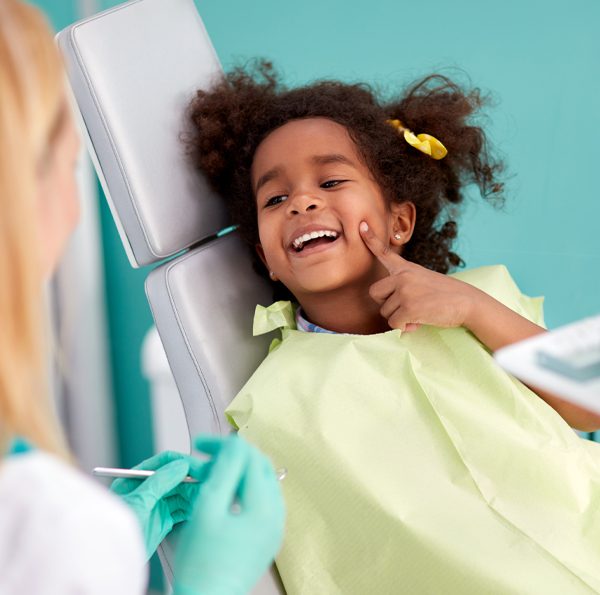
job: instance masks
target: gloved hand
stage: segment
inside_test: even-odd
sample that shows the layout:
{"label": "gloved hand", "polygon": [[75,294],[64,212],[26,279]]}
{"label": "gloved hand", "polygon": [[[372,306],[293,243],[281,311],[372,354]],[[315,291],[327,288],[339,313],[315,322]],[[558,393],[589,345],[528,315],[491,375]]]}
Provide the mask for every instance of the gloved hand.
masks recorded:
{"label": "gloved hand", "polygon": [[141,526],[148,560],[161,542],[176,524],[189,518],[199,489],[200,483],[180,483],[188,474],[200,481],[204,480],[211,463],[205,463],[194,457],[171,451],[164,451],[138,464],[134,469],[155,470],[154,475],[142,481],[138,479],[116,479],[111,486],[111,490],[120,497],[135,513]]}
{"label": "gloved hand", "polygon": [[275,472],[267,458],[240,437],[231,436],[227,438],[199,437],[194,441],[197,449],[213,456],[212,465],[205,480],[201,486],[190,521],[183,530],[176,554],[174,573],[174,595],[247,595],[272,562],[282,543],[285,516],[283,498]]}

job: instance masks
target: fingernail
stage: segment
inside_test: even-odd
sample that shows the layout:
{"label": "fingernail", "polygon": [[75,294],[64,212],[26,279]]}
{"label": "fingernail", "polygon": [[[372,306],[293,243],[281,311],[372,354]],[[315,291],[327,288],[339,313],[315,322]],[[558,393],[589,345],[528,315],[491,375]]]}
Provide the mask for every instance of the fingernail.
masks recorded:
{"label": "fingernail", "polygon": [[364,232],[368,231],[369,228],[367,223],[364,221],[363,220],[360,224],[359,229],[360,227],[360,231]]}

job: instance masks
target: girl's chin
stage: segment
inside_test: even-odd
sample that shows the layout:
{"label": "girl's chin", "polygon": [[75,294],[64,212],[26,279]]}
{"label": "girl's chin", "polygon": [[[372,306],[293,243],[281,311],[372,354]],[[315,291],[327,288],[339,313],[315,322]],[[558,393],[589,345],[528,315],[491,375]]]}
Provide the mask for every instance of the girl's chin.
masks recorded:
{"label": "girl's chin", "polygon": [[313,264],[309,267],[297,266],[289,270],[290,278],[282,281],[294,295],[312,294],[350,291],[358,286],[370,285],[373,281],[372,262],[349,262],[344,259],[332,259],[327,261]]}
{"label": "girl's chin", "polygon": [[309,278],[303,277],[294,279],[293,287],[287,286],[293,294],[299,296],[311,294],[324,294],[343,290],[349,287],[347,280],[337,279],[331,275],[325,276],[314,276]]}

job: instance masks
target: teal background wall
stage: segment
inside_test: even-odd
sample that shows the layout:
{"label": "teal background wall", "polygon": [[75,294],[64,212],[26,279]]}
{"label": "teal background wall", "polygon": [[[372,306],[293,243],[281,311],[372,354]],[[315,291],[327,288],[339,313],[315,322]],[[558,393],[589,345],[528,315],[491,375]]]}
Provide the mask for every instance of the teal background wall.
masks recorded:
{"label": "teal background wall", "polygon": [[47,16],[55,30],[59,30],[76,20],[80,15],[78,4],[77,0],[62,0],[58,1],[46,0],[36,0],[29,2],[41,8]]}
{"label": "teal background wall", "polygon": [[117,430],[121,466],[132,467],[153,454],[152,425],[151,409],[148,383],[141,373],[141,349],[144,337],[153,323],[144,290],[144,281],[149,271],[132,268],[129,263],[102,190],[98,183],[98,191],[101,198],[99,206],[104,254],[105,278],[113,381]]}

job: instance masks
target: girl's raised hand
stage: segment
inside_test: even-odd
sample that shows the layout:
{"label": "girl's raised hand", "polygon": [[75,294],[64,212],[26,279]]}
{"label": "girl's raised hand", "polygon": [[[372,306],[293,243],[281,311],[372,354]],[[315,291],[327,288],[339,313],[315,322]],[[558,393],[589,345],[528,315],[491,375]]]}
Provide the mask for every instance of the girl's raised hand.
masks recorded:
{"label": "girl's raised hand", "polygon": [[466,324],[468,318],[482,296],[480,291],[469,284],[410,262],[392,250],[374,234],[364,220],[359,227],[359,232],[366,246],[386,269],[390,275],[372,284],[369,290],[370,297],[380,306],[380,313],[387,320],[390,327],[404,331],[414,331],[422,324],[443,327],[457,327]]}

